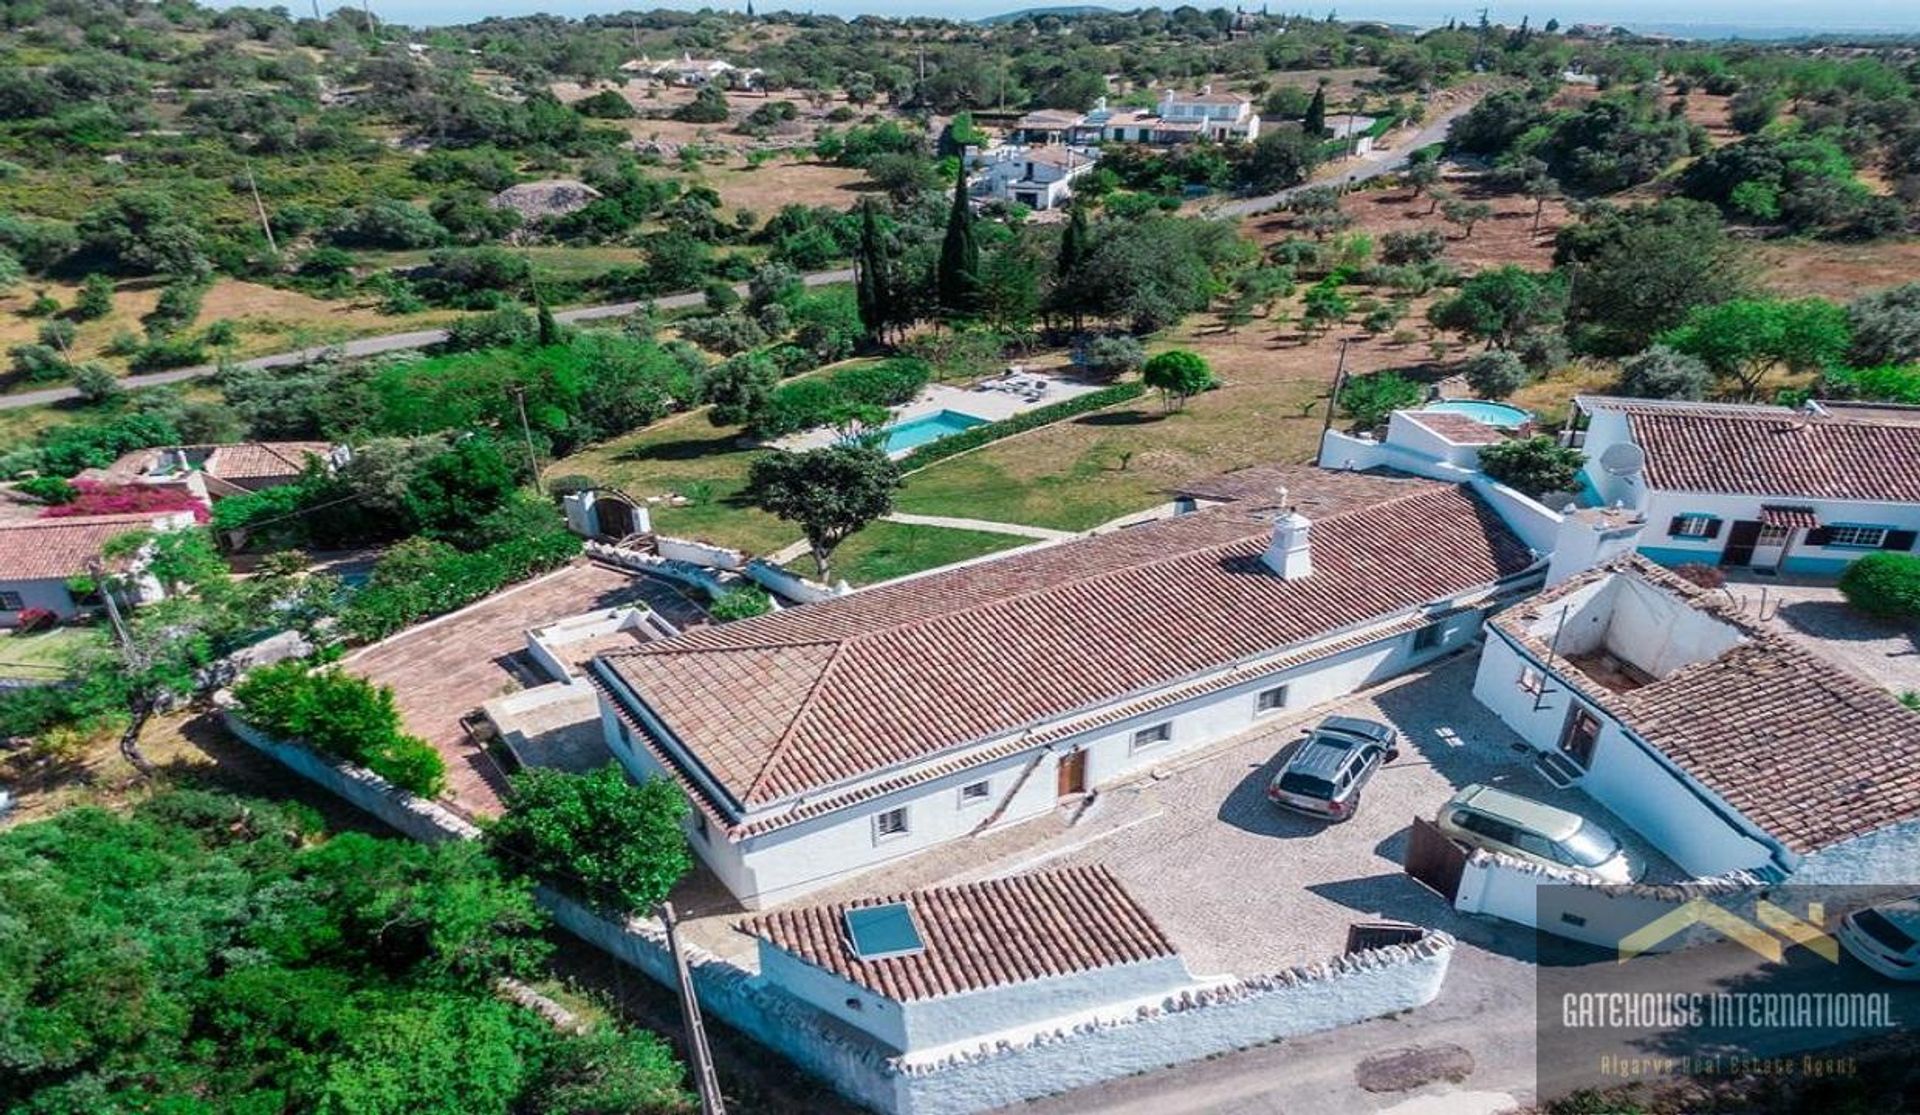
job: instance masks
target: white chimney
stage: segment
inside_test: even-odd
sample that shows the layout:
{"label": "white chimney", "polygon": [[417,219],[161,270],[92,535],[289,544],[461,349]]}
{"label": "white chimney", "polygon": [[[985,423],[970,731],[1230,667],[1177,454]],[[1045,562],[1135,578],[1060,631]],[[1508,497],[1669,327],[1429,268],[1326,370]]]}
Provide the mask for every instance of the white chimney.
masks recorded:
{"label": "white chimney", "polygon": [[1312,522],[1296,511],[1288,510],[1275,521],[1270,542],[1261,560],[1272,570],[1286,580],[1304,579],[1313,573],[1310,532]]}

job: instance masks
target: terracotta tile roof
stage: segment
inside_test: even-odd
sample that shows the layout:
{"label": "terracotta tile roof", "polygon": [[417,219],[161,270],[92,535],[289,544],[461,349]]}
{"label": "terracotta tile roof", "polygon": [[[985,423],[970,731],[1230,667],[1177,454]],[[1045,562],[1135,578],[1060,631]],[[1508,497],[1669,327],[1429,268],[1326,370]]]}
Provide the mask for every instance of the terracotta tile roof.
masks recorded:
{"label": "terracotta tile roof", "polygon": [[[1217,502],[1244,501],[1261,506],[1279,502],[1284,491],[1286,502],[1297,507],[1310,519],[1318,519],[1401,498],[1413,488],[1429,482],[1387,470],[1375,470],[1334,473],[1301,464],[1260,464],[1196,479],[1170,490],[1170,494]],[[1338,476],[1337,482],[1329,482],[1328,476]]]}
{"label": "terracotta tile roof", "polygon": [[1593,569],[1493,619],[1492,625],[1544,661],[1549,648],[1525,628],[1560,599],[1600,579],[1619,574],[1642,580],[1739,629],[1746,640],[1711,660],[1687,666],[1624,694],[1598,685],[1580,671],[1558,667],[1555,672],[1588,702],[1600,707],[1792,851],[1804,854],[1920,816],[1920,715],[1903,707],[1891,694],[1735,611],[1729,602],[1636,555]]}
{"label": "terracotta tile roof", "polygon": [[1818,516],[1812,508],[1805,506],[1777,505],[1762,505],[1760,519],[1764,525],[1786,529],[1813,529],[1819,527]]}
{"label": "terracotta tile roof", "polygon": [[[1166,935],[1106,867],[1097,865],[1046,870],[986,881],[831,904],[785,909],[744,921],[738,928],[806,961],[896,1002],[919,1001],[1179,955]],[[844,917],[848,910],[905,903],[924,946],[921,952],[875,960],[856,959],[849,945]]]}
{"label": "terracotta tile roof", "polygon": [[1656,489],[1826,499],[1920,502],[1920,426],[1885,425],[1794,414],[1731,415],[1633,411],[1627,416],[1633,440],[1647,452],[1646,480]]}
{"label": "terracotta tile roof", "polygon": [[1463,445],[1479,445],[1494,444],[1507,438],[1501,430],[1462,414],[1435,410],[1402,412],[1406,418],[1453,443]]}
{"label": "terracotta tile roof", "polygon": [[166,514],[141,513],[76,517],[0,523],[0,581],[65,578],[86,574],[88,563],[99,556],[104,543],[117,536],[149,528]]}
{"label": "terracotta tile roof", "polygon": [[[1289,499],[1314,519],[1314,575],[1287,582],[1260,563],[1271,532],[1271,510],[1233,504],[698,631],[598,661],[632,689],[722,790],[745,808],[762,806],[1134,697],[1242,661],[1389,616],[1517,574],[1534,559],[1498,516],[1463,487],[1316,471],[1312,485],[1297,482]],[[1390,499],[1367,506],[1353,492],[1378,493],[1385,483]],[[1342,509],[1330,515],[1313,509],[1318,500]]]}
{"label": "terracotta tile roof", "polygon": [[206,470],[217,477],[229,480],[258,479],[298,475],[304,472],[309,457],[324,458],[335,449],[331,443],[314,441],[290,441],[286,442],[253,442],[216,446],[207,460]]}

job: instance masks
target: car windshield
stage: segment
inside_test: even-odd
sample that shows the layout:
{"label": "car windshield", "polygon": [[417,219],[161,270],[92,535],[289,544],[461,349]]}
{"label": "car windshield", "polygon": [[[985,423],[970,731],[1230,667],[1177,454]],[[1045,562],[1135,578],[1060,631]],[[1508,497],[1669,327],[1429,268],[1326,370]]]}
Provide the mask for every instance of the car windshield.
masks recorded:
{"label": "car windshield", "polygon": [[1585,867],[1596,867],[1613,858],[1621,850],[1618,842],[1606,831],[1590,823],[1583,823],[1576,831],[1560,843],[1574,864]]}
{"label": "car windshield", "polygon": [[1333,790],[1332,783],[1316,775],[1291,771],[1284,774],[1280,780],[1280,789],[1286,792],[1321,798],[1331,798]]}
{"label": "car windshield", "polygon": [[1895,953],[1904,953],[1915,945],[1914,939],[1877,910],[1868,908],[1855,915],[1855,921],[1859,928]]}

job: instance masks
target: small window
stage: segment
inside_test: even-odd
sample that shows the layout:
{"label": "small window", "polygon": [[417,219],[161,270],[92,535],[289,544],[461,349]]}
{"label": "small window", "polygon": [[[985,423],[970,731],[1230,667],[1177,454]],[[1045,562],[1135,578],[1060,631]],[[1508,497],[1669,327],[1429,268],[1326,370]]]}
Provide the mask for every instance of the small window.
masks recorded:
{"label": "small window", "polygon": [[1544,674],[1530,666],[1523,666],[1517,681],[1518,686],[1522,691],[1537,696],[1542,695],[1545,685]]}
{"label": "small window", "polygon": [[706,815],[696,809],[693,814],[693,828],[696,835],[703,841],[709,840],[709,823]]}
{"label": "small window", "polygon": [[1887,534],[1886,528],[1866,526],[1834,526],[1829,529],[1828,545],[1835,546],[1870,548],[1878,548],[1883,545]]}
{"label": "small window", "polygon": [[1412,648],[1415,652],[1419,652],[1434,649],[1440,645],[1444,631],[1443,624],[1433,623],[1418,629],[1414,634]]}
{"label": "small window", "polygon": [[962,808],[983,803],[989,800],[991,793],[991,785],[990,780],[982,780],[964,785],[959,790],[959,804]]}
{"label": "small window", "polygon": [[1784,545],[1790,533],[1787,527],[1771,524],[1763,524],[1756,540],[1756,545],[1763,547]]}
{"label": "small window", "polygon": [[9,611],[19,611],[24,609],[24,597],[18,592],[0,592],[0,610]]}
{"label": "small window", "polygon": [[1262,691],[1257,695],[1256,708],[1256,714],[1264,714],[1286,709],[1288,699],[1288,686],[1280,685]]}
{"label": "small window", "polygon": [[1670,536],[1701,539],[1713,537],[1717,532],[1716,528],[1718,521],[1713,515],[1683,515],[1675,518],[1671,524]]}
{"label": "small window", "polygon": [[891,839],[906,835],[909,831],[907,810],[905,806],[878,813],[875,818],[875,840]]}
{"label": "small window", "polygon": [[1135,731],[1132,740],[1133,750],[1141,750],[1167,743],[1171,740],[1171,722],[1165,722]]}

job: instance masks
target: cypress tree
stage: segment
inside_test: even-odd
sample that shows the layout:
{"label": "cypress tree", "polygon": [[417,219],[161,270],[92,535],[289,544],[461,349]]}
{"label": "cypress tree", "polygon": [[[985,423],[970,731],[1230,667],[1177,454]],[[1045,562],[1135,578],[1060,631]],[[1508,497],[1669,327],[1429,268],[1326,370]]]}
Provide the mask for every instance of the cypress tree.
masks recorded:
{"label": "cypress tree", "polygon": [[957,176],[954,196],[936,273],[936,286],[939,302],[943,309],[956,316],[969,316],[977,310],[980,300],[980,255],[968,199],[966,176],[963,167]]}
{"label": "cypress tree", "polygon": [[1063,233],[1056,269],[1054,300],[1056,308],[1072,315],[1075,331],[1080,329],[1083,308],[1078,287],[1080,279],[1079,272],[1090,250],[1090,236],[1086,206],[1076,203],[1071,210],[1069,221]]}
{"label": "cypress tree", "polygon": [[868,335],[880,340],[894,317],[888,273],[889,267],[876,215],[876,206],[869,200],[862,207],[862,220],[856,268],[856,295],[861,319]]}
{"label": "cypress tree", "polygon": [[1326,99],[1325,86],[1317,87],[1303,118],[1303,129],[1308,137],[1317,139],[1325,135]]}

